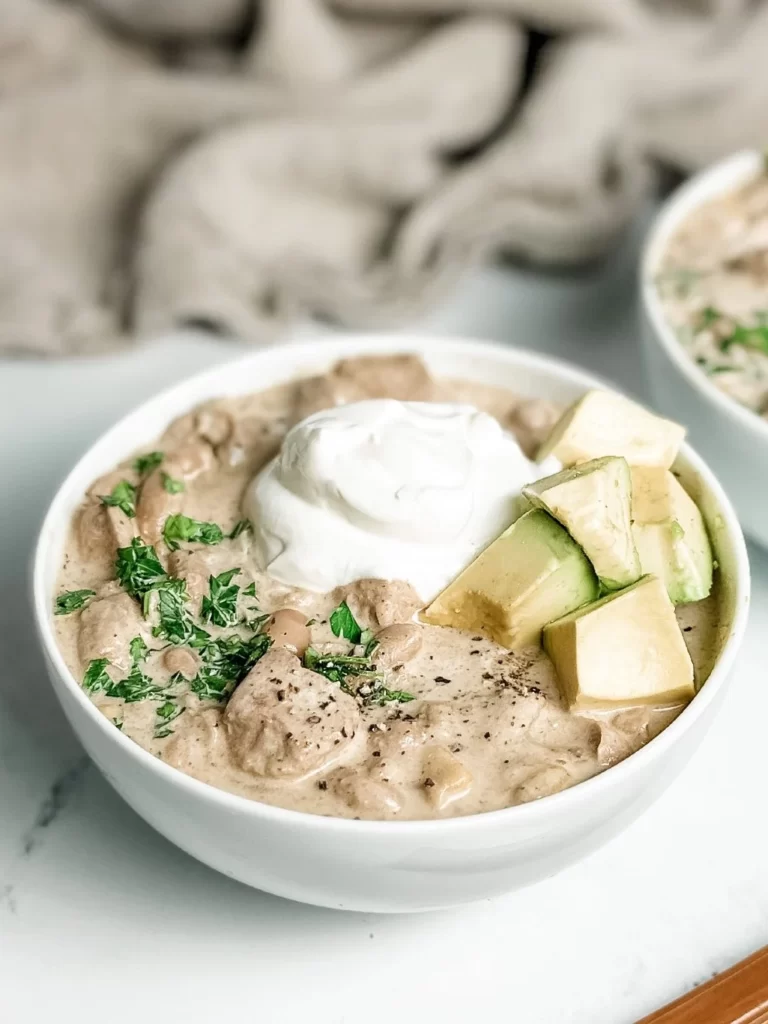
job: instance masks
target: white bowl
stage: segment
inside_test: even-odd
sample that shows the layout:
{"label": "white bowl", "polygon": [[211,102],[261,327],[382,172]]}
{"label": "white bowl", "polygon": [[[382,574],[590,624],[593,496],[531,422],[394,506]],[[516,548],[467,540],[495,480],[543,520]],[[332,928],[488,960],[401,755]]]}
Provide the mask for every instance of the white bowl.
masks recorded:
{"label": "white bowl", "polygon": [[703,506],[722,573],[726,627],[716,668],[693,702],[661,735],[619,765],[571,789],[522,806],[472,816],[433,821],[379,822],[328,818],[265,805],[208,786],[158,760],[121,733],[95,708],[67,667],[54,639],[52,608],[56,577],[68,522],[89,483],[140,446],[152,442],[172,419],[209,397],[246,393],[325,369],[337,359],[363,353],[420,352],[435,374],[466,378],[565,403],[601,382],[577,369],[531,353],[470,340],[345,337],[260,350],[236,362],[207,371],[160,394],[115,425],[83,456],[60,488],[45,518],[34,559],[34,610],[51,680],[68,718],[90,756],[119,793],[151,825],[184,850],[223,873],[267,892],[326,907],[378,912],[427,910],[493,896],[552,875],[615,836],[659,796],[695,751],[719,706],[746,624],[749,595],[749,569],[743,537],[730,504],[710,470],[686,447],[677,462],[684,481]]}
{"label": "white bowl", "polygon": [[756,175],[763,164],[762,154],[743,151],[698,174],[681,187],[667,200],[649,235],[641,264],[641,331],[652,394],[658,409],[688,426],[691,443],[707,458],[734,504],[746,532],[759,543],[768,545],[768,422],[721,391],[690,359],[667,321],[654,279],[670,237],[698,205],[721,194],[729,192]]}

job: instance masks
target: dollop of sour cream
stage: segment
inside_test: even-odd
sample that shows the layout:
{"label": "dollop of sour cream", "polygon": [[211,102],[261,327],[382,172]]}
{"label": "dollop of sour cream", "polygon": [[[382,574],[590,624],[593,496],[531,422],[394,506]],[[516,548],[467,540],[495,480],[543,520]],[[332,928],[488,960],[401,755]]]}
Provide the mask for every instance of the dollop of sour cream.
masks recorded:
{"label": "dollop of sour cream", "polygon": [[290,429],[276,458],[253,479],[244,497],[244,510],[254,525],[256,556],[272,577],[283,583],[315,591],[326,591],[361,578],[401,579],[409,582],[426,603],[438,594],[473,558],[511,523],[518,513],[521,487],[560,466],[537,467],[527,459],[514,438],[494,418],[467,405],[410,402],[382,399],[348,404],[314,414]]}

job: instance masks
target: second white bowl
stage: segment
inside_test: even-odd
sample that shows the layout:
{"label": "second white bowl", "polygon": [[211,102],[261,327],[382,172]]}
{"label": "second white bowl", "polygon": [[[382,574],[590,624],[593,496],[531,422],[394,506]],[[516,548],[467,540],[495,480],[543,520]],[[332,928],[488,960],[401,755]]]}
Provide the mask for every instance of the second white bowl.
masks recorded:
{"label": "second white bowl", "polygon": [[641,331],[652,394],[658,410],[688,426],[691,443],[707,458],[733,502],[745,531],[759,543],[768,546],[768,422],[721,391],[690,359],[666,319],[655,281],[660,261],[672,235],[697,206],[719,195],[732,191],[757,174],[764,158],[754,151],[735,155],[692,178],[672,195],[664,206],[649,236],[641,266]]}

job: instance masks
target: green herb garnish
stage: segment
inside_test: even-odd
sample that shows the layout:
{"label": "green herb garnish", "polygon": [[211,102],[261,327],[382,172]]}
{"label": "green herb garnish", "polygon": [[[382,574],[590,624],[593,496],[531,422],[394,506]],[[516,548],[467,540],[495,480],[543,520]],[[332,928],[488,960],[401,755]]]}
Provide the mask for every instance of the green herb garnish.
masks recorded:
{"label": "green herb garnish", "polygon": [[124,724],[124,720],[115,718],[113,718],[112,721],[115,726],[119,731],[123,731]]}
{"label": "green herb garnish", "polygon": [[95,596],[95,591],[87,589],[81,589],[62,593],[56,598],[55,605],[55,615],[62,615],[69,614],[84,607],[91,597]]}
{"label": "green herb garnish", "polygon": [[172,478],[170,475],[163,471],[161,474],[161,481],[166,492],[170,494],[177,494],[185,491],[185,485],[183,481]]}
{"label": "green herb garnish", "polygon": [[177,550],[182,542],[199,543],[210,545],[219,543],[224,537],[222,530],[217,524],[210,522],[202,522],[181,514],[167,517],[163,529],[163,537],[170,551]]}
{"label": "green herb garnish", "polygon": [[720,341],[720,347],[723,352],[727,352],[733,345],[740,345],[746,348],[768,354],[768,325],[761,325],[749,326],[738,323],[731,334]]}
{"label": "green herb garnish", "polygon": [[209,633],[194,623],[187,607],[188,594],[185,580],[180,578],[168,578],[156,584],[144,597],[144,616],[149,614],[153,594],[157,595],[157,610],[160,623],[152,628],[152,632],[155,637],[166,640],[175,646],[186,645],[196,648],[203,647],[210,639]]}
{"label": "green herb garnish", "polygon": [[112,684],[112,680],[106,671],[109,661],[105,658],[91,660],[84,676],[82,687],[90,693],[100,692],[104,690]]}
{"label": "green herb garnish", "polygon": [[304,666],[309,669],[324,676],[332,682],[339,684],[344,691],[354,695],[347,682],[348,677],[373,673],[374,668],[369,659],[363,656],[322,654],[310,645],[304,654]]}
{"label": "green herb garnish", "polygon": [[232,530],[228,535],[228,539],[235,539],[245,532],[248,532],[252,530],[252,522],[248,519],[242,519],[236,523]]}
{"label": "green herb garnish", "polygon": [[139,663],[140,661],[145,660],[149,653],[149,648],[141,636],[136,636],[131,641],[129,647],[130,656],[134,665]]}
{"label": "green herb garnish", "polygon": [[142,476],[147,475],[153,471],[164,460],[164,453],[160,451],[155,451],[139,457],[135,460],[133,465],[135,470]]}
{"label": "green herb garnish", "polygon": [[103,505],[107,506],[118,507],[129,518],[135,518],[136,514],[136,486],[125,480],[121,480],[113,489],[110,495],[101,495],[100,499]]}
{"label": "green herb garnish", "polygon": [[173,733],[174,730],[170,728],[170,723],[180,716],[187,709],[167,699],[156,711],[158,721],[156,722],[154,732],[154,738],[165,738]]}
{"label": "green herb garnish", "polygon": [[148,699],[162,699],[165,695],[164,689],[156,684],[153,680],[142,671],[138,664],[134,664],[128,676],[121,680],[106,687],[105,692],[107,696],[122,699],[127,703],[133,703]]}
{"label": "green herb garnish", "polygon": [[115,567],[116,577],[128,594],[137,598],[143,598],[147,592],[159,583],[169,579],[157,556],[154,546],[144,544],[139,537],[134,537],[130,546],[118,549]]}
{"label": "green herb garnish", "polygon": [[701,310],[698,315],[698,320],[697,327],[699,330],[706,329],[724,318],[724,313],[715,307],[708,305]]}
{"label": "green herb garnish", "polygon": [[373,653],[380,643],[371,629],[364,629],[361,634],[359,643],[364,647],[364,656],[370,658]]}
{"label": "green herb garnish", "polygon": [[387,703],[395,701],[402,703],[406,703],[416,699],[414,695],[406,691],[398,690],[391,690],[383,686],[373,687],[369,695],[363,695],[363,699],[365,703],[371,705],[382,706]]}
{"label": "green herb garnish", "polygon": [[240,573],[240,569],[234,568],[219,575],[209,577],[209,595],[202,598],[201,617],[205,621],[221,627],[226,627],[235,625],[237,621],[237,603],[240,587],[230,581]]}
{"label": "green herb garnish", "polygon": [[256,598],[256,586],[254,581],[243,590],[243,596]]}
{"label": "green herb garnish", "polygon": [[354,617],[346,601],[343,601],[340,605],[335,608],[331,614],[329,621],[331,629],[335,636],[347,638],[351,643],[356,644],[361,643],[362,630]]}
{"label": "green herb garnish", "polygon": [[257,661],[267,652],[273,640],[266,634],[259,634],[247,640],[236,634],[210,641],[201,653],[201,664],[198,673],[190,682],[190,689],[202,700],[211,700],[221,702],[227,699]]}

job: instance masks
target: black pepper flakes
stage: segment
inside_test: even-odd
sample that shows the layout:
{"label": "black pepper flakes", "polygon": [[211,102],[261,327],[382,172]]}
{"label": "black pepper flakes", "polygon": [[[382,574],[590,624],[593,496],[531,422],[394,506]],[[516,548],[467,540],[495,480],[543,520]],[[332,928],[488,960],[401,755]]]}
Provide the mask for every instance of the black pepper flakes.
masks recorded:
{"label": "black pepper flakes", "polygon": [[323,791],[327,790],[327,781],[323,780],[322,780],[317,783],[318,788]]}
{"label": "black pepper flakes", "polygon": [[438,684],[438,685],[442,685],[450,683],[451,681],[450,679],[441,675],[437,675],[439,676],[434,677],[434,682]]}
{"label": "black pepper flakes", "polygon": [[482,674],[482,679],[486,680],[490,680],[494,678],[492,673],[487,671]]}
{"label": "black pepper flakes", "polygon": [[283,702],[285,698],[285,690],[283,689],[279,689],[276,694],[276,695],[278,702]]}
{"label": "black pepper flakes", "polygon": [[491,736],[491,733],[489,732],[485,732],[484,734],[484,738],[487,740],[489,740]]}
{"label": "black pepper flakes", "polygon": [[433,779],[431,777],[427,777],[424,781],[424,785],[426,788],[430,788],[434,787],[435,783]]}
{"label": "black pepper flakes", "polygon": [[372,754],[373,757],[379,757],[381,756],[381,752],[379,751],[373,751]]}
{"label": "black pepper flakes", "polygon": [[321,720],[320,716],[316,715],[312,715],[307,718],[307,723],[313,725],[319,724]]}
{"label": "black pepper flakes", "polygon": [[694,627],[692,626],[686,626],[688,627],[684,627],[683,632],[687,632],[685,633],[692,631]]}

